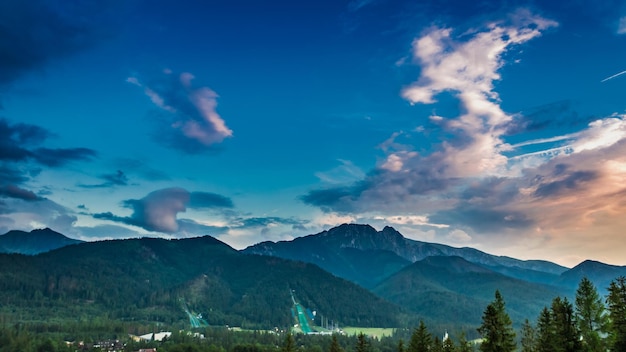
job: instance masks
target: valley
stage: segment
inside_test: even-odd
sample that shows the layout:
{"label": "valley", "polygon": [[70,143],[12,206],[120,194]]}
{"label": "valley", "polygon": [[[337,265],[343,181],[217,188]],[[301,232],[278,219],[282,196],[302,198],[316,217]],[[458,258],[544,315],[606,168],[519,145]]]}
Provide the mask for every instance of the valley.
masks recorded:
{"label": "valley", "polygon": [[[307,334],[323,334],[378,331],[379,336],[408,336],[406,331],[424,321],[434,335],[464,332],[469,339],[477,338],[483,312],[492,300],[495,291],[501,292],[515,329],[520,330],[525,320],[535,321],[545,307],[550,307],[555,296],[574,301],[578,284],[583,277],[589,278],[604,296],[612,279],[626,275],[626,268],[588,261],[570,269],[545,261],[523,261],[512,258],[495,256],[469,248],[457,248],[407,239],[389,226],[379,232],[367,225],[346,224],[324,232],[286,242],[266,242],[238,251],[210,236],[172,240],[148,238],[75,243],[50,230],[37,231],[35,236],[43,236],[50,249],[37,254],[20,253],[19,240],[11,239],[15,253],[0,254],[0,315],[4,324],[24,324],[48,331],[53,326],[98,321],[138,333],[151,326],[203,329],[228,326],[247,331],[290,331]],[[32,248],[28,233],[23,233],[25,248]]]}

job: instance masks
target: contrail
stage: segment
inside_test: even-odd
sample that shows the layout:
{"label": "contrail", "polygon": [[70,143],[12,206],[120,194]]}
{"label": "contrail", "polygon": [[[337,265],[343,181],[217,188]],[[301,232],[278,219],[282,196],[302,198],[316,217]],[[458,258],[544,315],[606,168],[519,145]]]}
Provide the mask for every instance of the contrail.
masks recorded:
{"label": "contrail", "polygon": [[532,145],[541,144],[559,141],[564,140],[571,139],[578,136],[580,134],[578,133],[571,133],[573,134],[568,134],[560,136],[551,137],[542,139],[538,139],[527,141],[526,141],[511,145],[512,148],[518,148],[524,146]]}
{"label": "contrail", "polygon": [[609,80],[617,77],[621,75],[626,74],[626,70],[621,72],[620,72],[609,77],[602,80],[601,83],[602,83]]}

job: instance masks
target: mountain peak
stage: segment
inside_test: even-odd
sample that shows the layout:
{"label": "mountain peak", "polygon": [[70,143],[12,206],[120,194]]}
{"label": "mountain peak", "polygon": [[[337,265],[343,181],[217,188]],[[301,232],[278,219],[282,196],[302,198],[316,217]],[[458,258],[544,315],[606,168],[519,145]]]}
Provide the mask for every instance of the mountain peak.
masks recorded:
{"label": "mountain peak", "polygon": [[559,283],[563,285],[575,288],[583,277],[586,277],[592,280],[601,294],[605,294],[610,282],[617,277],[626,275],[626,266],[619,266],[607,264],[593,260],[585,260],[573,268],[561,274],[559,278]]}
{"label": "mountain peak", "polygon": [[619,266],[603,263],[595,260],[587,259],[577,265],[573,268],[571,269],[573,270],[577,268],[581,268],[600,267],[619,267]]}
{"label": "mountain peak", "polygon": [[368,224],[344,223],[321,233],[317,235],[325,234],[326,235],[335,235],[340,234],[346,236],[350,235],[359,236],[371,236],[382,235],[394,237],[405,238],[399,232],[392,227],[386,225],[381,231],[377,231],[375,228]]}
{"label": "mountain peak", "polygon": [[49,251],[69,245],[83,242],[79,240],[69,238],[49,228],[35,229],[29,232],[14,230],[8,232],[0,236],[0,253],[15,253],[33,255]]}
{"label": "mountain peak", "polygon": [[376,231],[371,225],[365,224],[345,223],[338,226],[332,228],[325,232],[329,234],[341,233],[350,234],[371,233]]}
{"label": "mountain peak", "polygon": [[394,228],[390,226],[385,226],[381,232],[381,233],[389,236],[393,236],[400,237],[404,238],[404,236],[398,231]]}
{"label": "mountain peak", "polygon": [[312,237],[318,237],[324,241],[327,245],[335,246],[339,248],[354,248],[364,250],[376,249],[391,250],[404,242],[405,238],[401,234],[391,227],[385,227],[382,231],[378,231],[370,225],[366,224],[343,224],[316,235],[312,235]]}
{"label": "mountain peak", "polygon": [[58,237],[69,238],[62,234],[51,229],[47,227],[46,228],[40,229],[34,229],[29,233],[37,236],[54,237]]}

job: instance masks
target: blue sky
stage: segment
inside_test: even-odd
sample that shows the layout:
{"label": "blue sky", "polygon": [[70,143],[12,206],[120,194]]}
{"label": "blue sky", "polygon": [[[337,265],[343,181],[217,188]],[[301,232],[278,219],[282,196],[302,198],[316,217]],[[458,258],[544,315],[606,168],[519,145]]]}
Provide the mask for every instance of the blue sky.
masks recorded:
{"label": "blue sky", "polygon": [[179,238],[210,234],[238,249],[264,240],[283,240],[317,232],[342,223],[368,223],[379,229],[390,224],[409,238],[472,248],[525,259],[545,259],[571,266],[587,258],[623,265],[626,221],[626,118],[623,93],[626,83],[626,4],[620,1],[517,1],[497,2],[373,0],[293,1],[12,1],[0,3],[0,231],[49,227],[76,239],[93,240],[147,236]]}

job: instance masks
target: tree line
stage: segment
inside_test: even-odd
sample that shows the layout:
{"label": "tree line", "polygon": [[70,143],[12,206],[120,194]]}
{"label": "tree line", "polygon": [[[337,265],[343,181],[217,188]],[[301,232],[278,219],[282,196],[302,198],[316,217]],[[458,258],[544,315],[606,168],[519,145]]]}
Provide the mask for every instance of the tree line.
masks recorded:
{"label": "tree line", "polygon": [[[443,339],[432,336],[423,322],[413,330],[407,347],[400,339],[396,352],[468,352],[475,351],[477,345],[481,352],[512,352],[518,349],[522,352],[585,352],[626,351],[626,277],[619,277],[612,281],[608,289],[608,295],[604,301],[591,281],[585,277],[580,281],[573,305],[566,297],[555,297],[549,307],[544,307],[535,324],[526,319],[522,326],[518,339],[513,324],[506,310],[504,298],[497,289],[494,300],[484,309],[481,326],[477,329],[482,338],[476,344],[466,340],[465,334],[461,333],[456,342],[446,335]],[[358,345],[354,348],[354,352],[368,352]]]}
{"label": "tree line", "polygon": [[[574,303],[569,302],[567,298],[557,297],[553,299],[550,307],[544,307],[534,325],[528,319],[523,323],[520,333],[520,351],[525,352],[581,352],[626,351],[626,277],[618,277],[611,282],[604,302],[593,283],[585,277],[581,280],[577,289]],[[496,290],[494,301],[489,304],[483,313],[481,325],[478,330],[482,337],[480,352],[511,352],[517,349],[516,334],[512,327],[512,323],[506,311],[503,296]]]}
{"label": "tree line", "polygon": [[[486,306],[482,315],[482,323],[477,330],[481,337],[481,341],[468,341],[463,331],[453,338],[447,335],[443,338],[431,334],[423,321],[408,334],[398,328],[391,337],[371,338],[361,334],[350,336],[335,334],[330,338],[326,336],[254,331],[234,332],[224,328],[211,327],[195,331],[203,334],[204,338],[200,339],[191,334],[175,330],[171,336],[163,341],[128,342],[123,351],[137,351],[143,348],[158,348],[159,352],[391,352],[473,352],[478,350],[485,352],[577,352],[626,351],[626,277],[618,277],[610,283],[607,296],[603,299],[591,281],[584,277],[580,282],[573,303],[564,297],[557,297],[541,311],[535,322],[526,319],[518,334],[513,328],[513,324],[506,310],[505,300],[497,290],[494,300]],[[7,320],[0,320],[0,352],[57,352],[78,350],[76,344],[68,345],[67,326],[44,325],[38,324],[7,324]],[[91,342],[101,339],[127,338],[127,333],[135,329],[144,330],[151,327],[106,320],[99,322],[81,322],[72,326],[74,341],[81,335]]]}

